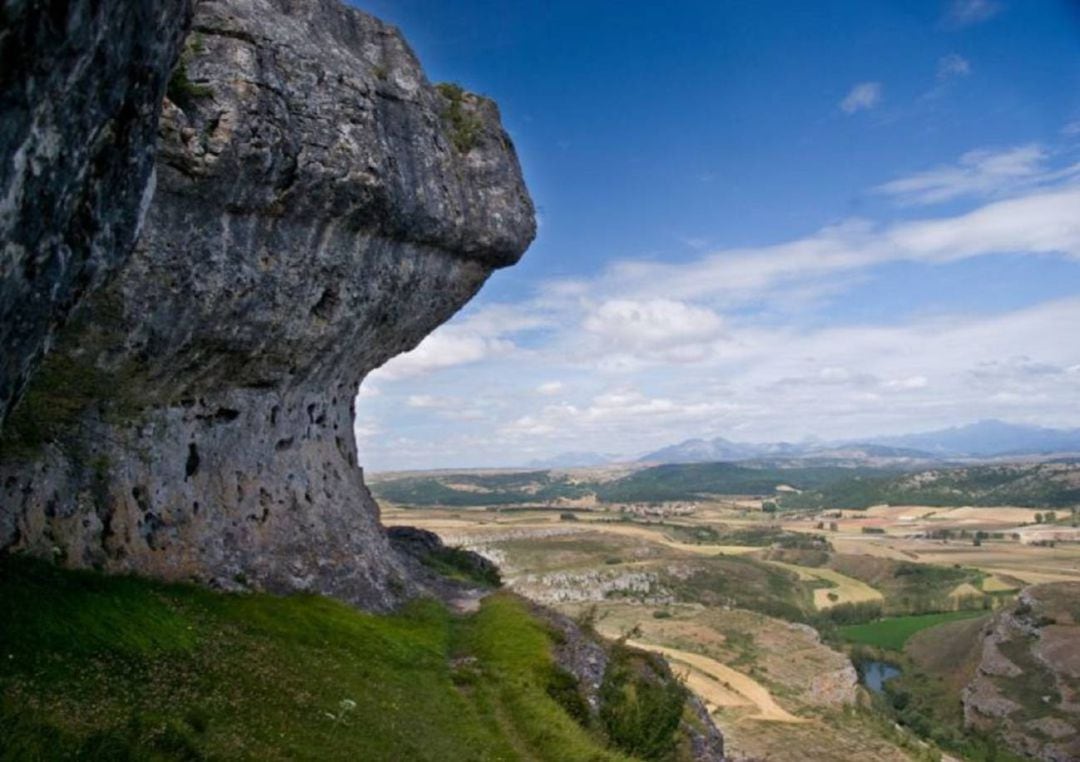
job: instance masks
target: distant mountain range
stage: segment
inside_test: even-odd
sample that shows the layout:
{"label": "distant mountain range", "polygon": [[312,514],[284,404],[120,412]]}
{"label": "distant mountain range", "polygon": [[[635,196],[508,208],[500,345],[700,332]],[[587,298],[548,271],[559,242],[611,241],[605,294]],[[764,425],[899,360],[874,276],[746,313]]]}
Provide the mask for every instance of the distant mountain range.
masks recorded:
{"label": "distant mountain range", "polygon": [[1065,430],[1007,423],[999,420],[985,420],[968,425],[915,434],[829,442],[815,441],[804,443],[739,443],[719,437],[712,439],[692,439],[651,452],[640,458],[640,462],[659,463],[693,463],[766,459],[772,460],[791,459],[934,461],[948,459],[983,458],[1080,452],[1080,429]]}

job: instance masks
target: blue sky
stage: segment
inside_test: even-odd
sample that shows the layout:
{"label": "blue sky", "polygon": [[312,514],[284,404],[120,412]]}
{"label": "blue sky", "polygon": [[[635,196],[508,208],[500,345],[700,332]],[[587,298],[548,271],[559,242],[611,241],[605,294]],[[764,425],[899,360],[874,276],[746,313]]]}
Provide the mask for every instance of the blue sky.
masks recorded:
{"label": "blue sky", "polygon": [[365,0],[357,5],[401,28],[433,81],[453,81],[496,99],[518,150],[540,216],[540,236],[518,266],[496,273],[475,300],[416,350],[373,373],[360,390],[357,427],[362,463],[374,469],[518,464],[572,449],[631,456],[693,435],[757,441],[899,433],[993,417],[1058,426],[1080,423],[1080,4],[1063,0],[978,0],[647,2],[464,0]]}

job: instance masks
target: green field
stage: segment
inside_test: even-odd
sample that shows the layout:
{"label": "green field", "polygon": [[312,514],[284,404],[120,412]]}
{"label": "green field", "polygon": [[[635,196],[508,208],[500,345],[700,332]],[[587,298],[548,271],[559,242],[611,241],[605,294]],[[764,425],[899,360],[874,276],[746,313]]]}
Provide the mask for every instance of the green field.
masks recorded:
{"label": "green field", "polygon": [[[306,759],[425,760],[627,760],[613,745],[635,752],[662,749],[668,760],[675,738],[642,734],[624,719],[646,713],[634,703],[648,693],[647,686],[604,682],[620,702],[601,704],[601,718],[619,718],[620,726],[583,721],[577,684],[553,663],[552,650],[558,636],[520,598],[501,592],[488,597],[477,614],[457,617],[436,601],[421,601],[392,616],[371,615],[319,596],[226,595],[187,585],[168,585],[141,579],[60,570],[43,563],[10,558],[0,560],[0,760],[88,759],[102,760]],[[677,714],[682,695],[664,695],[670,714]]]}
{"label": "green field", "polygon": [[839,634],[848,641],[901,652],[907,640],[917,632],[944,623],[987,615],[985,611],[957,611],[951,612],[888,618],[865,624],[851,625],[838,628]]}

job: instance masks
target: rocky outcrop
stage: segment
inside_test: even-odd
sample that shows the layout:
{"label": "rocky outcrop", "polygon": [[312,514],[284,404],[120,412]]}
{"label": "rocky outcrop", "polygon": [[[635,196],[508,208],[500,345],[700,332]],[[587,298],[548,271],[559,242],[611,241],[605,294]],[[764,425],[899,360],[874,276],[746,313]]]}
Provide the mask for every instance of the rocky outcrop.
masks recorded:
{"label": "rocky outcrop", "polygon": [[995,615],[983,630],[977,671],[962,693],[966,726],[997,735],[1014,751],[1025,756],[1050,762],[1063,762],[1080,758],[1080,611],[1076,608],[1080,595],[1080,582],[1039,584],[1024,590],[1016,603]]}
{"label": "rocky outcrop", "polygon": [[[592,628],[544,606],[534,605],[531,612],[555,635],[556,646],[552,653],[556,667],[572,677],[583,702],[581,710],[585,716],[577,718],[587,724],[601,724],[605,711],[604,682],[612,676],[612,672],[631,660],[637,663],[634,670],[638,679],[659,686],[668,686],[679,681],[664,658],[628,646],[622,642],[613,642],[599,636]],[[689,691],[685,691],[682,716],[674,733],[680,751],[671,758],[692,760],[696,762],[724,762],[724,736],[714,723],[709,711],[699,698]]]}
{"label": "rocky outcrop", "polygon": [[152,190],[157,121],[163,95],[186,29],[191,0],[80,0],[49,2],[4,2],[0,12],[0,238],[0,426],[71,309],[129,256]]}
{"label": "rocky outcrop", "polygon": [[432,87],[397,30],[334,0],[206,0],[198,5],[160,125],[157,190],[133,255],[107,287],[97,292],[70,322],[11,418],[1,469],[0,545],[64,558],[68,563],[207,582],[226,588],[319,591],[380,611],[415,593],[416,583],[389,545],[362,477],[352,433],[353,397],[364,374],[414,345],[476,293],[493,269],[515,263],[535,235],[534,215],[513,149],[493,102],[449,86]]}

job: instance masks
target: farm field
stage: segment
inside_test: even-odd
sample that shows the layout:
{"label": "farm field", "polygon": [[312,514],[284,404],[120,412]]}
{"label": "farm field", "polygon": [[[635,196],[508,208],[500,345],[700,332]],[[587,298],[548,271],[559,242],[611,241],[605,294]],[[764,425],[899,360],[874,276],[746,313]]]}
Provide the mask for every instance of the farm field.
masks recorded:
{"label": "farm field", "polygon": [[[447,543],[469,547],[499,564],[508,588],[594,626],[601,634],[664,655],[711,712],[736,755],[773,760],[836,760],[838,748],[884,760],[935,754],[925,740],[883,718],[861,685],[852,661],[862,649],[901,654],[897,659],[915,659],[907,652],[914,647],[924,664],[932,660],[938,638],[963,631],[968,644],[980,634],[978,623],[1005,605],[1026,585],[1046,581],[1080,580],[1080,545],[1034,546],[1012,541],[1010,533],[1034,519],[1034,509],[884,506],[857,511],[766,514],[753,499],[732,496],[712,501],[614,505],[404,507],[384,502],[384,523],[414,525],[437,532]],[[955,707],[970,672],[958,672],[945,683],[935,684],[941,706]],[[961,722],[950,726],[949,748],[968,749]],[[947,541],[926,534],[943,529],[953,533]],[[975,530],[988,533],[978,546],[972,542]]]}
{"label": "farm field", "polygon": [[828,568],[817,568],[801,566],[771,560],[768,562],[795,573],[802,580],[820,580],[829,586],[814,589],[813,594],[815,607],[820,610],[839,605],[883,601],[882,593],[863,582]]}
{"label": "farm field", "polygon": [[988,615],[984,612],[976,611],[958,611],[941,613],[888,618],[868,623],[841,627],[837,630],[845,639],[858,643],[901,652],[910,637],[923,630],[956,621],[984,617]]}

